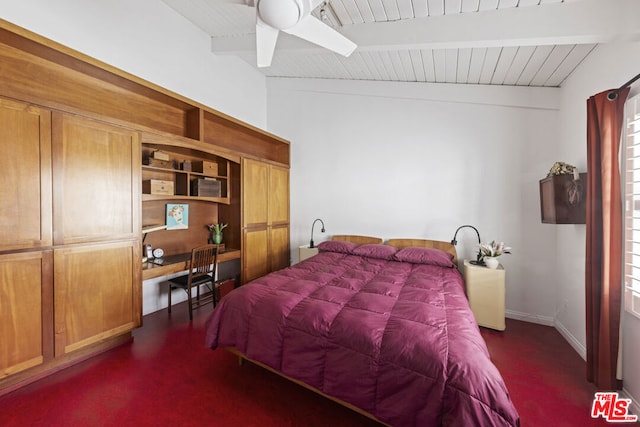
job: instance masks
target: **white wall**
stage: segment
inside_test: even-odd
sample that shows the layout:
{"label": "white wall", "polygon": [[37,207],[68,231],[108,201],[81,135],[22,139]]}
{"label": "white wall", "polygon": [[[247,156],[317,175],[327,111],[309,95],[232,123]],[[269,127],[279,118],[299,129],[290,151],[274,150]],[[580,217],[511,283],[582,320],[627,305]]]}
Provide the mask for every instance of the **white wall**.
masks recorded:
{"label": "white wall", "polygon": [[[514,254],[501,257],[507,271],[507,307],[509,316],[552,325],[555,314],[556,263],[555,228],[540,222],[538,181],[544,177],[556,158],[545,153],[560,142],[558,117],[559,89],[547,89],[288,79],[268,79],[269,129],[292,141],[291,202],[291,237],[293,262],[297,260],[297,246],[309,243],[311,224],[315,218],[323,218],[327,229],[326,237],[316,228],[315,243],[333,234],[366,234],[385,238],[408,237],[450,240],[458,225],[471,224],[479,229],[483,241],[502,240],[514,248]],[[471,229],[463,229],[458,237],[460,258],[474,257],[477,250],[477,238]]]}
{"label": "white wall", "polygon": [[[562,143],[558,150],[560,156],[572,161],[586,171],[586,101],[590,96],[608,89],[617,88],[640,72],[640,43],[631,43],[599,46],[578,68],[563,85],[561,101],[562,105],[560,117],[562,134]],[[584,226],[562,226],[557,229],[556,243],[558,252],[558,297],[557,302],[559,306],[568,301],[567,310],[561,310],[556,320],[558,329],[571,341],[577,341],[577,348],[585,358],[584,348],[586,344],[585,329],[585,249],[586,231]],[[635,402],[637,414],[640,409],[640,371],[636,362],[640,356],[640,320],[623,312],[623,364],[624,390]],[[640,93],[640,83],[632,85],[630,97]]]}
{"label": "white wall", "polygon": [[218,57],[210,52],[210,37],[159,0],[92,0],[88,1],[70,0],[0,0],[0,18],[8,21],[182,95],[261,128],[266,128],[266,90],[265,77],[240,59],[230,56]]}
{"label": "white wall", "polygon": [[[291,204],[293,262],[297,260],[296,246],[309,243],[311,221],[320,216],[327,226],[327,236],[315,235],[316,243],[332,234],[355,233],[390,237],[425,237],[449,240],[458,224],[470,223],[478,227],[484,240],[501,239],[514,247],[514,254],[501,258],[507,270],[507,312],[510,317],[555,325],[581,356],[586,358],[584,278],[585,274],[585,225],[544,225],[540,223],[538,183],[555,161],[566,161],[586,171],[586,99],[597,92],[617,87],[640,72],[640,43],[599,46],[558,90],[460,87],[455,85],[439,85],[268,79],[269,129],[293,141]],[[623,357],[624,391],[634,402],[637,414],[640,397],[640,373],[636,363],[640,350],[640,320],[623,313]],[[475,250],[473,231],[466,230],[460,256],[472,257]],[[640,92],[640,84],[635,84],[630,96]]]}

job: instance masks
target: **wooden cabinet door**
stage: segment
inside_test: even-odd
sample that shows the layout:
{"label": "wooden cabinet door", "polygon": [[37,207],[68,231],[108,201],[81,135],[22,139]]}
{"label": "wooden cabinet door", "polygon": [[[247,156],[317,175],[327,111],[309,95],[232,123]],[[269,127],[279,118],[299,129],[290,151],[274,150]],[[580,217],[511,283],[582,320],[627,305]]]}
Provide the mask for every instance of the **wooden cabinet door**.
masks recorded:
{"label": "wooden cabinet door", "polygon": [[135,238],[139,235],[141,226],[140,198],[141,190],[140,165],[141,151],[138,134],[133,131],[115,126],[79,117],[61,114],[53,114],[53,137],[52,142],[53,176],[54,241],[56,245],[128,238]]}
{"label": "wooden cabinet door", "polygon": [[139,258],[141,249],[137,241],[122,242],[61,248],[54,251],[54,281],[55,353],[56,357],[101,341],[101,340],[128,332],[141,324],[141,269],[134,267],[134,260]]}
{"label": "wooden cabinet door", "polygon": [[269,249],[270,271],[275,271],[290,266],[289,221],[289,169],[270,165],[269,170]]}
{"label": "wooden cabinet door", "polygon": [[242,278],[244,284],[252,280],[265,275],[269,272],[268,237],[268,231],[266,226],[259,228],[245,229],[243,233],[243,248],[242,257],[243,273]]}
{"label": "wooden cabinet door", "polygon": [[289,169],[271,165],[269,169],[269,217],[268,223],[271,225],[289,224]]}
{"label": "wooden cabinet door", "polygon": [[269,240],[269,251],[270,271],[275,271],[289,266],[290,262],[289,225],[283,225],[270,227]]}
{"label": "wooden cabinet door", "polygon": [[40,364],[53,357],[52,313],[51,309],[43,310],[44,307],[51,304],[52,285],[51,280],[51,251],[36,251],[11,254],[0,255],[0,343],[0,379]]}
{"label": "wooden cabinet door", "polygon": [[2,205],[0,212],[0,251],[17,250],[50,246],[52,241],[51,206],[51,115],[49,111],[34,107],[29,105],[0,98],[0,172],[0,198]]}
{"label": "wooden cabinet door", "polygon": [[243,227],[262,226],[266,226],[268,221],[268,200],[269,185],[268,164],[258,161],[250,159],[243,159],[242,168],[242,221]]}
{"label": "wooden cabinet door", "polygon": [[290,264],[289,245],[289,169],[250,159],[243,159],[242,184],[243,202],[242,206],[243,216],[243,282],[247,282],[270,272],[286,267]]}

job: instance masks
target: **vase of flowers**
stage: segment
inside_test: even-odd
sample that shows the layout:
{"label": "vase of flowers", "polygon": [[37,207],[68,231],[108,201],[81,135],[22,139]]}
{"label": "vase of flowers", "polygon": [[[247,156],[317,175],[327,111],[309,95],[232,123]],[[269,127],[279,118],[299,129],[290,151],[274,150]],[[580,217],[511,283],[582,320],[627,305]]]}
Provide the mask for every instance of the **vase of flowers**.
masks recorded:
{"label": "vase of flowers", "polygon": [[505,246],[504,242],[491,241],[490,243],[481,243],[479,246],[479,251],[483,261],[485,265],[489,268],[494,269],[498,268],[499,264],[498,257],[503,254],[507,254],[511,253],[511,248],[506,246]]}
{"label": "vase of flowers", "polygon": [[222,230],[228,226],[228,224],[224,224],[220,223],[221,224],[208,224],[207,227],[209,229],[210,235],[209,239],[208,239],[210,243],[218,244],[222,243],[223,237]]}

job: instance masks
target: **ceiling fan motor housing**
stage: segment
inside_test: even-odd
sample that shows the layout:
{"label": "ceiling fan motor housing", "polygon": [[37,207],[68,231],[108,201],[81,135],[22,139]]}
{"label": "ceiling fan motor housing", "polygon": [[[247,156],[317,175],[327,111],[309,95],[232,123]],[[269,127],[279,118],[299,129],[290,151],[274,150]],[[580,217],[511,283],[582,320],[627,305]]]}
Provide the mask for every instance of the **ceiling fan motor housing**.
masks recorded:
{"label": "ceiling fan motor housing", "polygon": [[311,10],[311,0],[258,0],[256,3],[257,11],[261,20],[271,27],[281,30],[286,30],[291,28],[298,24],[303,18],[310,14]]}

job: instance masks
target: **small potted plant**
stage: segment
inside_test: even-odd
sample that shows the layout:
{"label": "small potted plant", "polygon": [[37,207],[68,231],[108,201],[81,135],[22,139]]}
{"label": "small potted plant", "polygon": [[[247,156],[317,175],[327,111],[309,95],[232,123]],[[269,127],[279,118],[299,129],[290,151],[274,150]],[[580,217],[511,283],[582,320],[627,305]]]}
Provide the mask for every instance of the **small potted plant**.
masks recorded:
{"label": "small potted plant", "polygon": [[215,243],[213,244],[218,244],[222,243],[223,236],[222,234],[222,230],[228,226],[228,224],[218,223],[220,224],[208,224],[207,227],[209,229],[210,233],[210,242]]}
{"label": "small potted plant", "polygon": [[505,246],[504,242],[491,241],[490,243],[482,243],[479,245],[479,249],[482,260],[488,268],[495,269],[499,266],[499,262],[497,258],[503,254],[507,254],[511,253],[511,248],[506,246]]}

